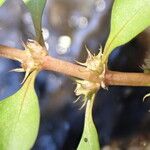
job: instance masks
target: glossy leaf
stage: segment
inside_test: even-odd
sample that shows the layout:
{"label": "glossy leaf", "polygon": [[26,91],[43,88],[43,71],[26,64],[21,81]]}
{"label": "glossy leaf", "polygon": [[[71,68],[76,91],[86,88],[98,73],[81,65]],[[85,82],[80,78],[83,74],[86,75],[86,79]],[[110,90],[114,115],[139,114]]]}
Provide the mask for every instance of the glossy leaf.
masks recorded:
{"label": "glossy leaf", "polygon": [[2,6],[5,1],[6,0],[0,0],[0,6]]}
{"label": "glossy leaf", "polygon": [[111,19],[111,27],[110,34],[106,43],[104,50],[104,55],[103,62],[107,61],[109,55],[112,51],[115,48],[128,42],[138,34],[141,32],[150,25],[150,0],[115,0],[113,5]]}
{"label": "glossy leaf", "polygon": [[33,145],[37,136],[39,125],[39,117],[40,119],[38,101],[34,88],[34,82],[36,74],[36,72],[32,72],[25,82],[21,89],[13,95],[1,101],[0,102],[0,150],[30,150]]}
{"label": "glossy leaf", "polygon": [[87,101],[86,107],[85,120],[84,124],[84,128],[81,140],[80,141],[79,145],[77,149],[78,150],[100,150],[99,142],[97,132],[93,121],[92,114],[92,110],[94,98],[95,96],[93,95],[91,99]]}
{"label": "glossy leaf", "polygon": [[38,42],[43,46],[45,45],[44,42],[43,36],[42,33],[42,16],[43,12],[46,2],[46,0],[23,0],[31,14],[35,30],[36,34],[36,39],[34,39]]}

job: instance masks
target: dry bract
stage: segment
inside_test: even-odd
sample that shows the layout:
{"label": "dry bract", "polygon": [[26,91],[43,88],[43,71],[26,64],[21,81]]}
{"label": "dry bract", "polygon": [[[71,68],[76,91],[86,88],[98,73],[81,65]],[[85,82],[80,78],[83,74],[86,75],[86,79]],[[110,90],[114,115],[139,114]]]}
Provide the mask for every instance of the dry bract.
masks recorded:
{"label": "dry bract", "polygon": [[43,60],[44,59],[40,59],[43,57],[47,55],[48,55],[47,50],[44,48],[37,42],[33,40],[28,40],[26,44],[23,44],[25,48],[25,51],[24,51],[26,58],[23,60],[19,60],[17,61],[21,62],[21,67],[23,68],[18,68],[13,70],[13,71],[20,72],[25,72],[25,76],[22,82],[23,83],[27,78],[30,73],[35,70],[40,70],[42,66]]}

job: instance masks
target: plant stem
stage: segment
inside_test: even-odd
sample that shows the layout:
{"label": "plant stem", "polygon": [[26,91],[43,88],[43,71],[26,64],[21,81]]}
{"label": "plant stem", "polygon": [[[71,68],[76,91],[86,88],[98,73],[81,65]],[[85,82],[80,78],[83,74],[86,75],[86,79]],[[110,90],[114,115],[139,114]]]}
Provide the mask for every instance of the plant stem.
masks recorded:
{"label": "plant stem", "polygon": [[106,85],[112,85],[127,86],[150,86],[150,74],[146,73],[132,73],[124,72],[110,71],[110,70],[106,72],[105,77],[105,81]]}
{"label": "plant stem", "polygon": [[[71,76],[87,80],[94,82],[100,83],[101,81],[98,74],[95,74],[97,73],[86,69],[85,67],[61,60],[55,58],[49,57],[51,56],[47,56],[44,58],[43,69],[45,70],[49,70],[65,74]],[[111,85],[128,86],[150,86],[150,74],[142,73],[134,73],[120,72],[107,70],[105,74],[105,78],[104,80],[106,85]]]}
{"label": "plant stem", "polygon": [[47,56],[42,59],[44,59],[43,62],[43,67],[41,67],[45,70],[49,70],[65,74],[66,75],[67,75],[78,78],[91,81],[95,82],[99,82],[99,79],[98,74],[92,71],[91,71],[84,67],[79,65],[75,64],[69,62],[54,58],[50,56]]}
{"label": "plant stem", "polygon": [[[78,78],[91,81],[94,82],[100,83],[102,79],[99,76],[99,74],[86,68],[82,66],[65,61],[54,58],[50,56],[38,56],[39,61],[43,60],[41,61],[43,62],[42,66],[42,70],[46,70],[58,72],[63,74]],[[150,86],[150,74],[142,73],[134,73],[120,72],[107,70],[105,74],[104,80],[105,84],[109,86],[110,85],[129,86]],[[27,56],[27,54],[23,51],[18,49],[0,45],[0,57],[3,57],[8,58],[14,60],[26,60]]]}
{"label": "plant stem", "polygon": [[24,51],[23,51],[19,49],[13,48],[6,46],[0,45],[0,57],[4,57],[10,59],[19,61],[17,60],[24,60],[26,56],[25,57]]}

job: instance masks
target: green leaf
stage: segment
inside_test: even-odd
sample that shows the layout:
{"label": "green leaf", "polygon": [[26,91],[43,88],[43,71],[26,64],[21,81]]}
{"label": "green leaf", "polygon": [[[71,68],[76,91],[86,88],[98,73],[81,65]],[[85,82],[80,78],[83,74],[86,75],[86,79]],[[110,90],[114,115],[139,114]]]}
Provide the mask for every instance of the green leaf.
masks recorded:
{"label": "green leaf", "polygon": [[103,62],[107,61],[109,55],[112,51],[115,48],[128,42],[137,35],[145,29],[150,25],[150,0],[115,0],[113,5],[111,19],[111,27],[110,34],[106,43],[104,50],[104,55]]}
{"label": "green leaf", "polygon": [[43,36],[42,33],[42,16],[43,12],[46,2],[46,0],[23,0],[31,14],[35,30],[36,34],[36,39],[34,39],[38,42],[43,46],[45,45],[44,42]]}
{"label": "green leaf", "polygon": [[0,6],[2,6],[5,1],[6,0],[0,0]]}
{"label": "green leaf", "polygon": [[95,96],[95,95],[94,93],[91,99],[87,101],[85,116],[84,128],[81,140],[80,141],[79,145],[77,149],[78,150],[100,150],[99,142],[97,132],[93,121],[92,114],[92,109]]}
{"label": "green leaf", "polygon": [[39,127],[39,118],[40,120],[39,109],[38,101],[34,88],[34,82],[37,72],[35,71],[30,74],[30,75],[27,79],[23,86],[22,86],[20,90],[13,95],[1,101],[0,102],[0,150],[30,150],[33,145],[36,139]]}

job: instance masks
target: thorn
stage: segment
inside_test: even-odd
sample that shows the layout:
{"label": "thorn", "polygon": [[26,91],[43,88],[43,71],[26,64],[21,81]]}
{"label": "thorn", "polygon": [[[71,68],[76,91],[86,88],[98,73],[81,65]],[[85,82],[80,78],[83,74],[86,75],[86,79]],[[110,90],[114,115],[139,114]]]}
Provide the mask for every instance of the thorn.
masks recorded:
{"label": "thorn", "polygon": [[105,84],[104,81],[101,81],[101,86],[103,89],[107,89],[108,91],[108,89]]}
{"label": "thorn", "polygon": [[23,84],[31,72],[31,69],[29,68],[28,67],[25,73],[25,76],[22,82],[20,83]]}
{"label": "thorn", "polygon": [[99,52],[97,56],[100,58],[101,58],[103,54],[102,51],[102,45],[100,45]]}
{"label": "thorn", "polygon": [[22,44],[26,51],[27,48],[28,50],[28,48],[24,42],[23,40],[22,43]]}
{"label": "thorn", "polygon": [[100,43],[99,48],[99,50],[102,54],[102,45]]}
{"label": "thorn", "polygon": [[82,101],[84,101],[80,108],[79,109],[79,110],[84,109],[82,108],[86,105],[87,101],[85,97],[84,100]]}
{"label": "thorn", "polygon": [[78,61],[75,60],[76,63],[82,65],[82,66],[86,66],[86,63],[82,63]]}
{"label": "thorn", "polygon": [[23,63],[23,60],[16,57],[14,57],[15,60],[21,63]]}
{"label": "thorn", "polygon": [[28,39],[27,42],[34,43],[36,42],[32,39]]}
{"label": "thorn", "polygon": [[85,44],[85,47],[88,54],[89,59],[91,59],[93,56],[90,51],[87,47]]}
{"label": "thorn", "polygon": [[80,100],[81,96],[80,96],[74,101],[72,102],[75,103],[76,103]]}
{"label": "thorn", "polygon": [[102,46],[103,45],[99,44],[99,50],[102,50]]}
{"label": "thorn", "polygon": [[26,71],[22,68],[15,68],[17,69],[13,69],[8,72],[24,72]]}
{"label": "thorn", "polygon": [[146,98],[150,96],[150,93],[146,94],[143,98],[143,102],[144,102]]}

